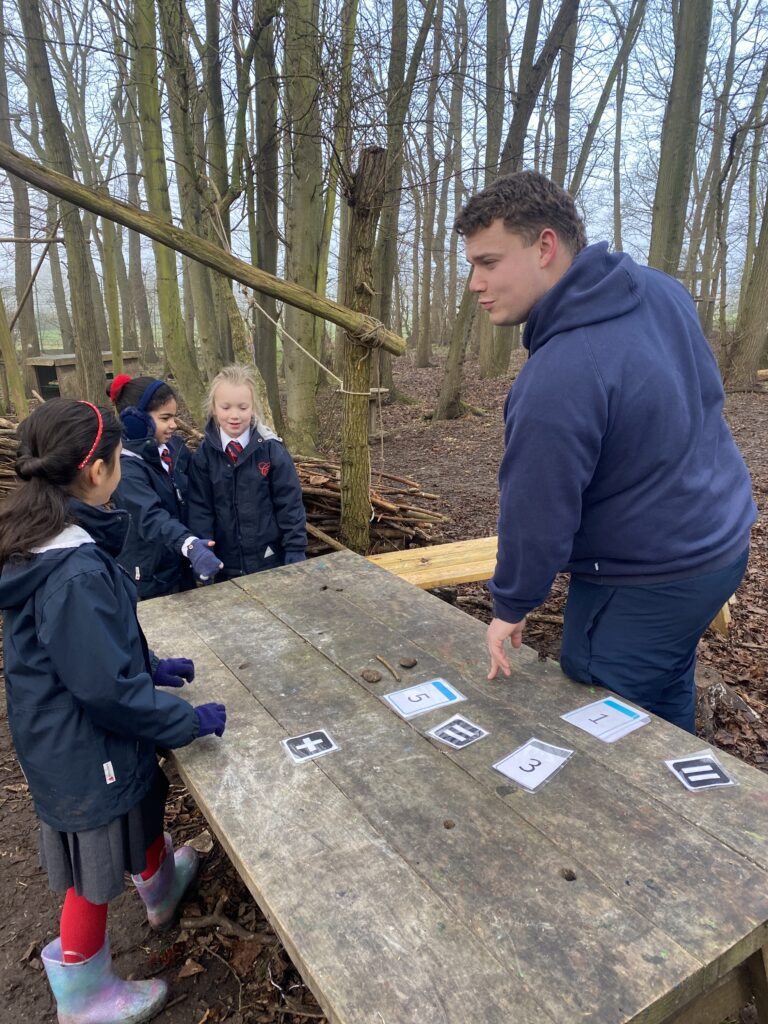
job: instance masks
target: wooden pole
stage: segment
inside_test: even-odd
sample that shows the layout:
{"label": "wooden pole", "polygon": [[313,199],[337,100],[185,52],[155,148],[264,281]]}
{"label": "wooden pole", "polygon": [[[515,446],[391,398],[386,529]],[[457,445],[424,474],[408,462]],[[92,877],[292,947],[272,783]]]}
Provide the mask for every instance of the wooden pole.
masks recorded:
{"label": "wooden pole", "polygon": [[[369,546],[371,508],[370,489],[370,454],[368,444],[368,410],[371,374],[370,369],[372,350],[358,337],[348,332],[343,341],[344,386],[342,434],[340,539],[345,545],[361,554],[366,554]],[[386,164],[386,150],[380,147],[369,147],[363,151],[348,200],[351,214],[347,260],[345,301],[359,313],[367,314],[370,310],[374,293],[373,288],[372,258],[377,224],[383,201]]]}
{"label": "wooden pole", "polygon": [[356,312],[296,284],[282,280],[239,259],[208,241],[160,220],[152,215],[77,182],[26,157],[0,142],[0,167],[44,191],[54,194],[68,202],[119,223],[148,237],[264,294],[269,295],[344,328],[357,344],[382,347],[396,356],[405,352],[405,341],[369,315]]}

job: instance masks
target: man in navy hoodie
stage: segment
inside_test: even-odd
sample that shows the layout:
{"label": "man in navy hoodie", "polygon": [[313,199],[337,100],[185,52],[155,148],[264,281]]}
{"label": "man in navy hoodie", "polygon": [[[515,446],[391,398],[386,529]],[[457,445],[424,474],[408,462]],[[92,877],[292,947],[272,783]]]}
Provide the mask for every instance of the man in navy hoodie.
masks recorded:
{"label": "man in navy hoodie", "polygon": [[489,680],[510,670],[504,642],[520,647],[526,614],[544,601],[559,570],[571,573],[561,650],[562,671],[581,683],[603,685],[684,729],[694,732],[696,646],[706,627],[737,586],[746,570],[750,528],[756,517],[749,475],[723,416],[724,394],[716,362],[701,330],[692,298],[677,281],[599,243],[590,245],[572,199],[561,188],[534,171],[503,176],[469,200],[456,221],[472,271],[470,286],[494,326],[526,323],[523,342],[530,354],[505,403],[505,450],[500,469],[500,507],[497,564],[490,586],[496,613],[486,635],[491,661]]}

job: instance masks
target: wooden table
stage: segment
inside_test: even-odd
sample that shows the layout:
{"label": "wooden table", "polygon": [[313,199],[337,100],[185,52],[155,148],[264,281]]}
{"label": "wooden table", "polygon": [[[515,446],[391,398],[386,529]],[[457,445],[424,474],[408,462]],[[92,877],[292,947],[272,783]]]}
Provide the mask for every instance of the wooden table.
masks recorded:
{"label": "wooden table", "polygon": [[[657,720],[610,746],[560,721],[560,714],[603,694],[571,682],[525,647],[515,657],[513,679],[487,682],[483,624],[355,555],[339,553],[141,605],[141,617],[151,645],[161,654],[193,657],[198,677],[184,693],[196,703],[213,699],[227,704],[228,726],[222,741],[208,737],[176,753],[177,766],[204,814],[331,1021],[346,1024],[571,1024],[575,1022],[713,1024],[756,992],[762,1022],[768,1021],[768,992],[764,954],[768,931],[768,777],[721,753],[740,786],[690,794],[673,777],[662,761],[700,749],[703,742]],[[491,734],[457,753],[423,735],[451,713],[442,708],[405,722],[380,700],[381,694],[442,675],[470,699],[457,707]],[[490,768],[492,764],[533,736],[577,751],[562,771],[537,793],[526,794]],[[304,765],[292,764],[279,741],[316,728],[326,728],[341,749]],[[375,655],[397,668],[400,657],[418,659],[397,683]],[[380,669],[382,682],[367,685],[359,675],[366,666]]]}

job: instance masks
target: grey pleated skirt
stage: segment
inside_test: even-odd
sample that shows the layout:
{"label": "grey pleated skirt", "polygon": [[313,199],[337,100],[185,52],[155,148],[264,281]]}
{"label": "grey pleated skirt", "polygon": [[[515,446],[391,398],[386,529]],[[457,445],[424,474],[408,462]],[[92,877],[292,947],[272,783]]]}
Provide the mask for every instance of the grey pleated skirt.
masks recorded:
{"label": "grey pleated skirt", "polygon": [[169,784],[159,765],[152,787],[143,800],[126,813],[103,826],[77,832],[58,831],[45,823],[40,822],[39,845],[40,864],[47,871],[50,890],[63,892],[74,886],[77,894],[96,904],[109,903],[125,889],[125,873],[138,874],[146,869],[146,850],[163,831],[164,810]]}

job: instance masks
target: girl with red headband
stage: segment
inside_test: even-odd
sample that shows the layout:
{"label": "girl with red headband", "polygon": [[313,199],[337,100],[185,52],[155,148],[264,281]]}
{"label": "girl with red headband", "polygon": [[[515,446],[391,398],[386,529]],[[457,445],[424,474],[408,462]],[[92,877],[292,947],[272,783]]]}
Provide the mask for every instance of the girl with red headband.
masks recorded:
{"label": "girl with red headband", "polygon": [[120,479],[120,424],[111,413],[87,402],[56,398],[39,407],[20,425],[16,472],[22,482],[0,507],[0,608],[3,612],[5,671],[9,725],[40,823],[40,853],[52,890],[66,892],[58,937],[45,947],[41,954],[62,1024],[137,1022],[150,1019],[164,1004],[168,990],[163,980],[126,982],[113,975],[106,928],[107,906],[124,889],[124,872],[131,872],[153,928],[170,927],[183,894],[197,871],[197,854],[188,846],[174,852],[169,836],[163,833],[163,816],[168,784],[156,761],[156,747],[177,748],[209,734],[222,735],[227,717],[223,704],[195,706],[155,686],[180,686],[194,678],[194,665],[187,659],[157,659],[148,649],[136,617],[136,591],[114,558],[125,540],[128,514],[104,509]]}
{"label": "girl with red headband", "polygon": [[131,521],[125,546],[118,559],[137,585],[139,600],[172,593],[194,587],[194,575],[201,579],[211,579],[221,567],[221,562],[211,549],[214,541],[197,538],[187,526],[187,477],[190,454],[182,439],[176,435],[177,400],[174,391],[166,382],[146,376],[133,379],[127,375],[119,375],[113,380],[108,393],[119,413],[123,431],[122,478],[115,492],[115,503],[130,513]]}

